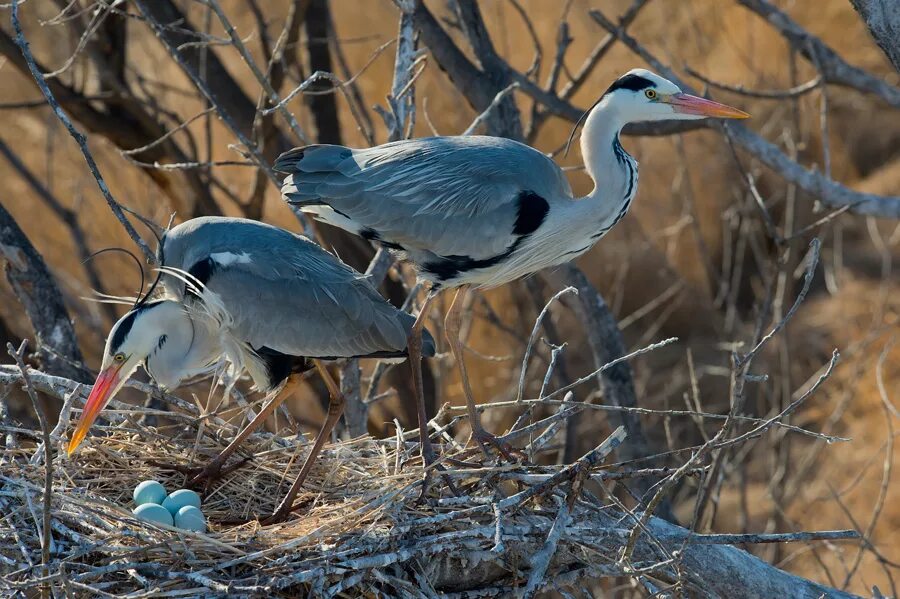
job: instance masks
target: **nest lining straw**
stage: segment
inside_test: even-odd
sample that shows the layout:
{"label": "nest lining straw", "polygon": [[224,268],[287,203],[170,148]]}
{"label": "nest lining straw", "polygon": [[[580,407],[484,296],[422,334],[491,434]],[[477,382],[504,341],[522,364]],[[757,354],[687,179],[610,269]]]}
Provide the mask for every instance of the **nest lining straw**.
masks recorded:
{"label": "nest lining straw", "polygon": [[[70,459],[64,458],[63,440],[56,438],[52,516],[53,541],[49,574],[42,575],[40,527],[43,471],[42,452],[32,444],[2,450],[0,468],[0,569],[8,590],[34,589],[43,582],[87,596],[102,594],[133,597],[198,595],[293,596],[300,594],[343,596],[372,595],[378,591],[404,595],[427,586],[451,592],[481,582],[483,588],[516,588],[524,582],[516,561],[539,549],[553,522],[560,497],[553,488],[523,499],[501,516],[506,530],[499,534],[496,498],[514,496],[528,486],[504,478],[510,473],[555,473],[558,468],[505,466],[451,469],[448,475],[460,493],[455,497],[438,475],[426,500],[420,500],[423,471],[413,430],[384,441],[363,437],[326,446],[304,485],[295,517],[284,524],[262,527],[255,518],[271,514],[302,465],[310,443],[299,435],[286,438],[266,433],[252,435],[239,453],[254,456],[248,463],[212,484],[202,506],[210,527],[205,535],[139,521],[131,514],[133,489],[140,480],[158,479],[170,492],[184,486],[187,476],[162,465],[198,466],[217,454],[234,434],[233,426],[213,418],[175,415],[174,423],[156,428],[141,423],[148,410],[122,404],[109,413],[111,424],[95,427],[85,446]],[[37,432],[20,430],[21,439],[39,439]],[[479,455],[446,448],[470,460]],[[559,418],[550,418],[549,427],[559,424]]]}

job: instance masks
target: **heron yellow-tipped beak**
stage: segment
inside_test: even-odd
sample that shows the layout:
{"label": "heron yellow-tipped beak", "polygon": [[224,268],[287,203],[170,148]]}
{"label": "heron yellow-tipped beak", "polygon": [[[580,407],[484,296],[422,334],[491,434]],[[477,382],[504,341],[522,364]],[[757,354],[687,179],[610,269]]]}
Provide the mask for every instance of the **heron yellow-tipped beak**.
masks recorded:
{"label": "heron yellow-tipped beak", "polygon": [[121,365],[113,364],[99,374],[96,381],[86,402],[79,421],[67,447],[67,454],[71,455],[82,442],[99,414],[120,386],[119,374],[121,369]]}
{"label": "heron yellow-tipped beak", "polygon": [[741,119],[750,118],[749,114],[733,107],[693,95],[682,93],[678,93],[670,96],[666,101],[674,107],[676,112],[680,113],[714,118]]}

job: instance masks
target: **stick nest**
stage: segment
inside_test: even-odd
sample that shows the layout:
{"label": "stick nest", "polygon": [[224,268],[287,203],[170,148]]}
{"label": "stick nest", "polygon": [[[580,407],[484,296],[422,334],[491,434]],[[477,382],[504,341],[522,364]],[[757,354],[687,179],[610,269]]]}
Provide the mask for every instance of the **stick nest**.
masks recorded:
{"label": "stick nest", "polygon": [[[531,594],[554,583],[552,577],[565,571],[573,581],[591,572],[601,561],[576,543],[572,531],[555,540],[550,533],[555,521],[570,519],[566,498],[576,476],[583,476],[622,439],[567,468],[510,465],[483,467],[479,453],[448,445],[443,449],[476,464],[473,468],[449,467],[446,475],[434,475],[429,493],[421,498],[423,470],[414,433],[380,441],[367,436],[326,446],[304,485],[293,519],[280,525],[261,526],[256,518],[271,514],[299,470],[311,443],[300,435],[286,438],[266,433],[252,435],[242,449],[252,460],[212,484],[202,506],[210,529],[204,535],[149,523],[133,517],[132,489],[142,480],[158,479],[169,492],[184,486],[187,477],[165,465],[200,466],[224,447],[237,429],[221,420],[176,415],[176,424],[157,428],[142,424],[146,409],[130,407],[109,412],[113,424],[95,426],[89,439],[70,460],[64,456],[64,426],[56,428],[54,442],[51,559],[46,571],[41,563],[42,541],[40,537],[44,472],[39,432],[18,429],[19,446],[2,450],[0,497],[0,568],[4,586],[15,591],[33,590],[43,583],[80,595],[182,596],[186,595],[273,596],[381,596],[417,596],[478,590],[475,596],[531,587]],[[544,548],[547,563],[536,564],[529,561]],[[558,414],[543,428],[559,426]]]}

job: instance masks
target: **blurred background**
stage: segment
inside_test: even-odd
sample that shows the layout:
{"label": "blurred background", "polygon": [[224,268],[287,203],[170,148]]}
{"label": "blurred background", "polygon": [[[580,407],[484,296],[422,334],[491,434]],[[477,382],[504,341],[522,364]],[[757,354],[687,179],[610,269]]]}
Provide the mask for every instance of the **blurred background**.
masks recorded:
{"label": "blurred background", "polygon": [[[772,220],[787,237],[831,213],[832,209],[730,147],[721,132],[705,129],[672,136],[625,137],[622,144],[640,163],[640,188],[629,215],[577,264],[601,292],[618,321],[629,351],[674,335],[680,341],[632,360],[637,405],[655,410],[694,409],[722,414],[729,409],[730,352],[751,340],[762,309],[783,315],[799,291],[807,245],[814,235],[822,241],[821,259],[809,294],[793,320],[757,361],[753,371],[769,377],[749,387],[747,411],[763,417],[775,414],[820,376],[836,348],[842,359],[826,383],[787,421],[800,427],[853,440],[834,444],[778,428],[748,443],[726,462],[711,511],[702,527],[719,532],[776,531],[853,528],[867,533],[873,547],[808,545],[751,548],[766,559],[803,576],[857,592],[890,589],[900,557],[900,500],[891,478],[900,373],[898,334],[900,237],[899,221],[843,213],[775,248],[743,179],[743,169],[753,173]],[[300,232],[300,223],[265,176],[232,147],[238,140],[214,113],[128,1],[116,4],[121,13],[96,24],[96,4],[47,0],[23,5],[23,24],[35,56],[56,83],[81,97],[58,96],[78,128],[88,133],[89,147],[116,200],[161,225],[203,214],[245,215]],[[93,290],[132,297],[141,285],[134,264],[125,256],[105,253],[85,265],[86,253],[113,246],[135,249],[105,202],[74,141],[45,104],[33,80],[17,66],[7,38],[0,61],[0,201],[42,256],[63,295],[87,368],[97,368],[108,329],[126,308],[87,301]],[[292,10],[307,11],[296,40],[289,40],[276,87],[283,97],[315,70],[328,70],[353,83],[326,95],[300,94],[286,106],[316,139],[360,146],[387,141],[387,128],[376,110],[391,92],[399,12],[391,0],[284,2],[221,1],[221,5],[257,63],[266,64]],[[858,191],[890,196],[900,193],[900,114],[882,99],[847,87],[813,86],[807,92],[760,98],[711,88],[712,97],[752,113],[747,125],[798,161]],[[628,32],[700,90],[704,82],[689,76],[687,68],[714,81],[751,90],[786,90],[816,79],[816,71],[766,21],[737,3],[718,0],[658,0],[642,4]],[[534,74],[543,83],[550,74],[563,16],[571,38],[558,82],[562,89],[606,33],[587,14],[593,7],[616,19],[635,5],[632,1],[483,0],[479,5],[497,52],[522,73],[533,67],[537,46],[543,56]],[[535,279],[477,294],[473,301],[467,362],[480,402],[514,400],[525,342],[546,299],[558,291]],[[847,0],[779,1],[773,3],[851,63],[896,86],[900,78]],[[477,114],[434,60],[424,59],[415,86],[415,136],[459,134]],[[193,27],[211,37],[193,51],[214,53],[255,108],[261,88],[211,12],[198,2],[174,2]],[[534,111],[527,95],[514,93],[532,144],[567,167],[576,195],[591,191],[577,146],[565,157],[560,153],[573,123],[548,115],[530,130]],[[595,369],[581,324],[565,307],[555,306],[544,338],[564,349],[564,376],[572,380]],[[384,395],[370,410],[368,429],[375,435],[392,435],[395,417],[407,428],[415,424],[404,368],[396,368],[377,391]],[[719,425],[684,417],[648,415],[641,419],[652,446],[659,451],[701,444]],[[587,109],[619,74],[644,63],[621,44],[613,44],[570,98],[573,105]],[[455,366],[445,354],[430,363],[431,409],[464,404]],[[0,281],[0,337],[17,344],[35,331],[6,279]],[[593,447],[610,431],[604,412],[588,410],[578,416],[576,456]],[[288,402],[301,426],[316,427],[323,416],[321,390],[309,386]],[[283,149],[270,128],[298,146],[284,122],[269,118],[252,129],[268,157]],[[364,270],[371,249],[332,231],[325,236],[344,260]],[[546,370],[551,346],[539,341],[525,390],[536,398]],[[689,523],[697,491],[696,481],[686,480],[673,497],[675,514]],[[446,2],[428,3],[452,37],[468,51]],[[484,414],[488,430],[504,431],[519,413],[492,408]],[[14,421],[33,420],[30,405],[9,388],[6,393]],[[395,269],[386,293],[399,303],[411,274]],[[594,382],[577,388],[576,399],[603,403]],[[174,133],[145,153],[122,154],[152,142],[167,132]],[[439,332],[449,295],[428,326]],[[184,391],[206,399],[209,382]],[[137,223],[136,227],[155,248],[151,233]],[[209,77],[222,76],[205,58]],[[240,110],[238,97],[220,98]],[[155,170],[153,162],[182,166]],[[4,36],[13,35],[4,17]]]}

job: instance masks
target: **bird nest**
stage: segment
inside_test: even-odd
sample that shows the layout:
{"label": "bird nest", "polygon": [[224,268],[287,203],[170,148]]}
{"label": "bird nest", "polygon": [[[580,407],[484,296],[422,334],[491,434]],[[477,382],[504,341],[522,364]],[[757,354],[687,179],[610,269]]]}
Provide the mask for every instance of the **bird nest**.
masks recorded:
{"label": "bird nest", "polygon": [[[154,596],[212,595],[247,596],[333,596],[428,595],[476,590],[486,594],[530,588],[530,594],[561,583],[560,575],[571,581],[599,572],[596,552],[579,545],[575,527],[553,537],[551,531],[565,510],[565,519],[592,508],[575,504],[571,486],[591,473],[625,436],[620,430],[580,461],[563,468],[484,463],[480,452],[448,441],[443,445],[445,470],[433,476],[427,492],[423,495],[423,468],[413,430],[382,441],[368,436],[327,445],[304,485],[292,518],[282,524],[262,526],[257,519],[272,513],[300,468],[311,444],[302,434],[286,437],[265,433],[252,435],[242,449],[250,460],[211,485],[202,506],[210,529],[202,534],[142,521],[132,516],[132,490],[141,480],[158,479],[170,491],[184,486],[187,477],[170,466],[199,466],[222,450],[237,428],[217,418],[176,410],[168,424],[149,426],[145,420],[160,412],[115,402],[105,413],[110,423],[95,426],[87,443],[70,459],[63,450],[71,405],[83,403],[84,387],[70,385],[59,424],[51,435],[52,490],[48,506],[44,504],[45,469],[41,430],[14,429],[17,440],[0,453],[0,588],[23,594],[45,585],[77,595]],[[535,448],[551,439],[566,413],[558,413],[522,429],[517,439]],[[45,567],[42,563],[43,510],[49,509],[51,528]],[[45,392],[65,380],[33,372],[32,383]],[[548,555],[538,564],[534,558],[543,550]]]}
{"label": "bird nest", "polygon": [[[222,450],[238,428],[176,396],[165,396],[173,411],[159,411],[113,401],[104,413],[109,423],[94,426],[90,440],[69,460],[63,450],[73,408],[84,404],[88,389],[78,383],[25,368],[0,365],[0,390],[25,382],[36,403],[36,391],[64,400],[57,425],[36,430],[2,424],[5,443],[0,453],[0,592],[5,596],[48,596],[178,597],[183,596],[312,597],[530,597],[548,591],[591,596],[590,586],[605,578],[624,577],[643,594],[657,595],[677,587],[687,596],[798,597],[850,597],[843,593],[784,572],[729,544],[764,535],[702,535],[626,507],[615,494],[628,491],[621,483],[636,477],[667,477],[672,471],[655,469],[634,470],[609,458],[627,438],[621,426],[577,461],[564,466],[541,466],[485,460],[477,449],[463,447],[445,432],[448,421],[443,411],[431,422],[433,438],[440,439],[441,467],[423,493],[424,472],[414,433],[397,430],[393,438],[378,440],[366,436],[326,446],[306,482],[291,520],[263,527],[257,518],[271,514],[300,468],[311,445],[302,435],[252,434],[243,447],[247,462],[212,485],[203,503],[210,530],[198,533],[137,520],[131,513],[132,489],[142,480],[157,479],[170,490],[183,486],[187,477],[174,467],[201,465]],[[565,401],[542,418],[527,409],[504,439],[522,449],[533,464],[557,437],[564,419],[578,412],[578,406]],[[820,538],[851,538],[851,530]],[[131,380],[128,385],[148,392],[148,386]],[[165,415],[167,423],[154,426],[148,422]],[[816,533],[797,533],[798,541]]]}

